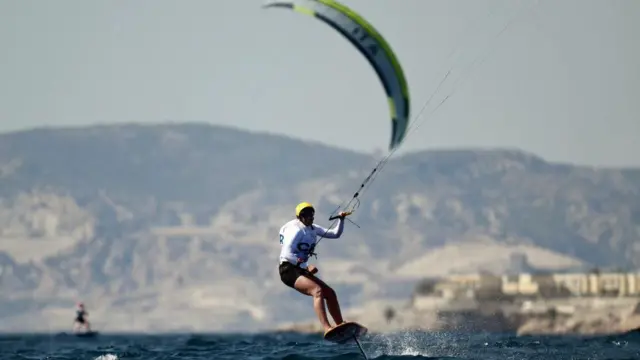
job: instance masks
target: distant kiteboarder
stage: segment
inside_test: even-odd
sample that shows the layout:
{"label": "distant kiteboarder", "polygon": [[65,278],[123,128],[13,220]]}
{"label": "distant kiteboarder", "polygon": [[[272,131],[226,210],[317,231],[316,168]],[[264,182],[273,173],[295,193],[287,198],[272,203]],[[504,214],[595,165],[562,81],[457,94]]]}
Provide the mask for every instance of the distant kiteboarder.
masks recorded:
{"label": "distant kiteboarder", "polygon": [[79,302],[77,305],[76,316],[74,320],[74,332],[80,332],[81,328],[85,330],[82,332],[87,332],[87,333],[91,332],[90,324],[86,317],[88,317],[88,312],[86,311],[83,303]]}

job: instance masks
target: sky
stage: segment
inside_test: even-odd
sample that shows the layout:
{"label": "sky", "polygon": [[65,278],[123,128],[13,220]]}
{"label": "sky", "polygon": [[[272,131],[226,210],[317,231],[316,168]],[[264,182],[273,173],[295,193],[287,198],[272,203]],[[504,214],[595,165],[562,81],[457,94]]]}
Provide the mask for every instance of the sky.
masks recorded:
{"label": "sky", "polygon": [[[334,30],[317,20],[283,9],[263,9],[263,0],[91,0],[0,0],[0,132],[47,126],[70,126],[132,122],[153,123],[172,121],[205,122],[288,135],[364,152],[387,151],[391,131],[386,99],[379,80],[363,56]],[[550,160],[597,166],[640,166],[640,40],[640,0],[346,0],[342,1],[370,21],[388,41],[405,69],[412,100],[411,132],[399,152],[452,147],[504,147],[521,149]],[[419,112],[432,95],[432,101],[423,113]],[[434,107],[448,96],[442,107]],[[449,70],[449,77],[437,87]]]}

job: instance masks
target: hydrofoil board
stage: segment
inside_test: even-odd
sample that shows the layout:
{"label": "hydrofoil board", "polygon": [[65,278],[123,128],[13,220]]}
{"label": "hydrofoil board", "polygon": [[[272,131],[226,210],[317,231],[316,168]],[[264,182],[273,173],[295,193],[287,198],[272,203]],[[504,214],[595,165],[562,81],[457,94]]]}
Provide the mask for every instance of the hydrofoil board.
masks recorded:
{"label": "hydrofoil board", "polygon": [[324,339],[328,341],[336,343],[341,344],[345,343],[351,340],[356,340],[360,337],[364,335],[368,332],[367,328],[356,322],[345,322],[336,326],[331,329],[324,334]]}

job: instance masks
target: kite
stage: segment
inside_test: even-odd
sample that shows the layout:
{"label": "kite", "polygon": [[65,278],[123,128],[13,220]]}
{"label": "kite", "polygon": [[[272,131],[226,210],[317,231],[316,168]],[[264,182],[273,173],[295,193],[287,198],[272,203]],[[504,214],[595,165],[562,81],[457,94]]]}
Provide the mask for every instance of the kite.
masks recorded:
{"label": "kite", "polygon": [[284,1],[276,0],[264,5],[265,8],[277,7],[282,8],[288,8],[299,13],[315,17],[334,29],[353,44],[366,58],[377,74],[383,86],[388,100],[391,122],[391,139],[389,145],[389,151],[395,150],[401,143],[405,136],[409,121],[410,105],[410,100],[407,83],[403,70],[396,56],[389,45],[376,29],[361,16],[347,7],[333,0],[302,0]]}

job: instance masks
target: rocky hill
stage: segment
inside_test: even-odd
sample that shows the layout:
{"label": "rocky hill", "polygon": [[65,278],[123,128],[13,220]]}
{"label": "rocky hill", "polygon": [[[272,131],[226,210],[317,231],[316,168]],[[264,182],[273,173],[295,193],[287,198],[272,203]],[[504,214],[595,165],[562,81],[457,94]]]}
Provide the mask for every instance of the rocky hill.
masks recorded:
{"label": "rocky hill", "polygon": [[[378,158],[279,136],[199,124],[97,126],[84,128],[40,129],[0,135],[0,330],[31,330],[68,329],[75,300],[84,300],[97,327],[105,331],[166,330],[256,330],[274,327],[278,322],[312,318],[311,303],[283,286],[277,276],[278,227],[292,216],[294,204],[305,199],[317,205],[318,222],[351,197]],[[640,169],[599,169],[552,163],[521,151],[467,149],[420,152],[392,159],[361,198],[362,204],[352,218],[361,228],[348,224],[343,239],[325,240],[318,246],[320,275],[334,285],[346,307],[356,307],[369,299],[402,298],[409,293],[416,279],[429,275],[480,270],[503,272],[522,265],[523,255],[528,267],[544,269],[594,266],[631,268],[640,266]]]}

